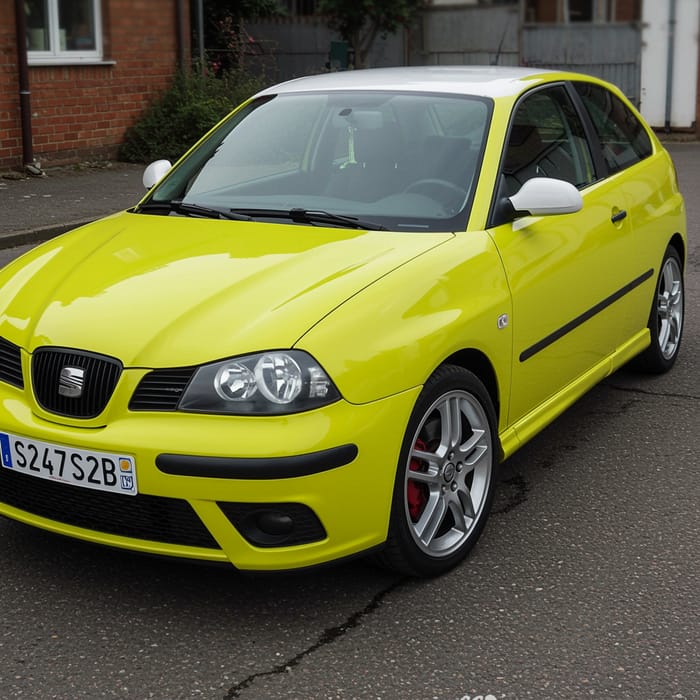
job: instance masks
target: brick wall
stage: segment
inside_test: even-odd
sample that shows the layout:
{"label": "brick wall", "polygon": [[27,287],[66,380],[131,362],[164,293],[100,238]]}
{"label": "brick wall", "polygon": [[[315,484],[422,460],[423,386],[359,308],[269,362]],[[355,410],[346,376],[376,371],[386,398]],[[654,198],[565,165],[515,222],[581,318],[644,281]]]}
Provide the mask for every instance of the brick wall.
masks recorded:
{"label": "brick wall", "polygon": [[[103,0],[104,65],[29,66],[34,156],[45,167],[98,158],[113,158],[128,126],[132,124],[152,97],[167,86],[177,66],[178,50],[176,3],[172,0]],[[14,0],[0,0],[0,169],[22,167],[22,151],[14,9]],[[185,2],[185,20],[189,17],[189,7]]]}
{"label": "brick wall", "polygon": [[11,0],[0,0],[0,46],[0,167],[9,154],[18,154],[21,161],[21,138],[18,101],[18,79],[16,69],[17,63],[15,41],[15,33],[14,14],[11,10]]}
{"label": "brick wall", "polygon": [[620,22],[639,21],[641,17],[641,0],[616,0],[615,9],[615,20]]}

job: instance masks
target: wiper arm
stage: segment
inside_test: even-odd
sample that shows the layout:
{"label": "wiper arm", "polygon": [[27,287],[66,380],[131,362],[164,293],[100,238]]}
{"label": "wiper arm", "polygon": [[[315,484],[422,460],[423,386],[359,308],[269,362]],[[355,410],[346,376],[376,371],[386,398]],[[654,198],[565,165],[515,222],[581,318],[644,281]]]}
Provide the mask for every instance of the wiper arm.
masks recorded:
{"label": "wiper arm", "polygon": [[342,227],[369,230],[388,230],[386,227],[375,222],[360,219],[356,217],[342,215],[320,210],[293,208],[289,210],[263,209],[233,209],[232,212],[256,218],[287,218],[297,223],[321,223],[334,224]]}
{"label": "wiper arm", "polygon": [[252,217],[241,213],[236,213],[231,210],[221,210],[192,203],[186,203],[179,201],[174,201],[170,203],[176,211],[188,214],[210,218],[216,218],[241,221],[253,221]]}
{"label": "wiper arm", "polygon": [[252,221],[253,217],[240,213],[236,213],[230,210],[222,210],[191,203],[187,203],[177,200],[173,200],[169,202],[148,202],[138,207],[136,211],[153,211],[166,209],[170,211],[206,218],[223,219],[241,221]]}
{"label": "wiper arm", "polygon": [[369,221],[358,219],[360,218],[331,213],[323,210],[313,210],[298,208],[294,208],[290,210],[290,216],[294,221],[309,222],[330,223],[348,227],[369,230],[388,230],[385,226]]}

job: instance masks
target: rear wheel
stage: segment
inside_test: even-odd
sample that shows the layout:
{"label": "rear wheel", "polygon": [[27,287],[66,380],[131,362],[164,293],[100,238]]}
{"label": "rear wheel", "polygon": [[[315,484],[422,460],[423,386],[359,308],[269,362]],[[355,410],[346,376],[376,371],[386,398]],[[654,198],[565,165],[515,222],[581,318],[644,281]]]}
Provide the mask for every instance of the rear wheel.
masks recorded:
{"label": "rear wheel", "polygon": [[389,532],[386,547],[378,557],[383,565],[413,576],[434,576],[449,570],[464,558],[477,540],[488,516],[493,496],[496,462],[496,419],[492,401],[484,386],[475,375],[461,367],[446,365],[436,371],[426,384],[418,399],[406,431],[395,483]]}
{"label": "rear wheel", "polygon": [[681,258],[675,248],[670,245],[665,252],[650,313],[648,325],[651,336],[651,345],[637,358],[636,365],[641,370],[653,373],[662,373],[668,371],[675,362],[679,351],[682,335],[684,315],[684,288]]}

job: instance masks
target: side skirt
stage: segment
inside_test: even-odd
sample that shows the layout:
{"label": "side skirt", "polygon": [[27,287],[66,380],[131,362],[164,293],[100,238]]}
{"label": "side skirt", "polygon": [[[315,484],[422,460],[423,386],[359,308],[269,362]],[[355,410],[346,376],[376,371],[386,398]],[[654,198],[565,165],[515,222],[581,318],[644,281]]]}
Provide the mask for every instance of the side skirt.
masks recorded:
{"label": "side skirt", "polygon": [[505,430],[499,436],[504,460],[538,433],[598,383],[618,369],[650,345],[650,331],[646,328],[639,332],[628,341],[576,379]]}

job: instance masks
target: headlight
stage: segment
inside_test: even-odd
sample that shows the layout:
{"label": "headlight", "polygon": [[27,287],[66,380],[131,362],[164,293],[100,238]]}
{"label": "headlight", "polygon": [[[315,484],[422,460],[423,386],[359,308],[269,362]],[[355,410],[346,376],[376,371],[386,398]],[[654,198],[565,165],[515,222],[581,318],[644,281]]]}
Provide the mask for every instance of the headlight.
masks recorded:
{"label": "headlight", "polygon": [[301,393],[303,380],[301,368],[291,356],[283,353],[271,353],[262,356],[255,366],[255,377],[258,388],[264,397],[274,403],[282,405],[293,402]]}
{"label": "headlight", "polygon": [[284,351],[274,351],[234,358],[203,366],[196,371],[177,408],[182,411],[246,415],[285,414],[308,410],[337,401],[341,396],[324,370],[305,352],[294,350]]}

